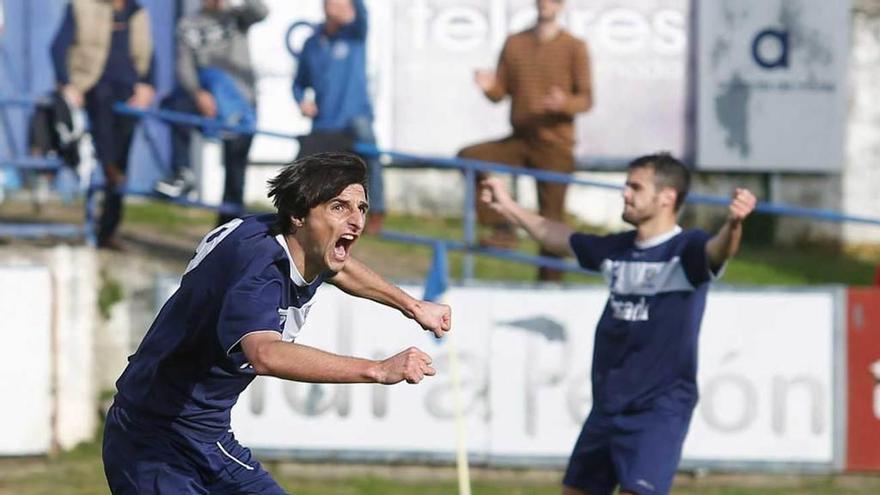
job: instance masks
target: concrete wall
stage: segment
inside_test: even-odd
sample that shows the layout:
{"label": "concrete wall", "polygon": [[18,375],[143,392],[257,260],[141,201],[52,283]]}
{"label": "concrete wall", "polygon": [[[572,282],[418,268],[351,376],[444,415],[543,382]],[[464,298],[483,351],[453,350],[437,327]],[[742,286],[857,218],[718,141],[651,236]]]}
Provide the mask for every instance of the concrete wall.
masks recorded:
{"label": "concrete wall", "polygon": [[[853,48],[851,56],[850,81],[852,86],[849,119],[849,133],[846,146],[847,161],[842,179],[843,209],[847,213],[880,218],[880,0],[863,0],[857,2],[853,18]],[[880,226],[845,225],[843,232],[846,242],[853,244],[880,244]]]}
{"label": "concrete wall", "polygon": [[[51,446],[65,450],[94,438],[99,418],[99,398],[102,393],[115,391],[115,382],[155,316],[157,307],[163,302],[157,300],[156,279],[179,273],[182,267],[145,257],[102,252],[86,247],[57,246],[45,248],[13,246],[0,247],[0,267],[46,267],[52,282],[42,295],[18,301],[26,310],[50,314],[53,354],[49,360],[51,369]],[[99,310],[99,294],[115,284],[118,296],[103,306],[110,311],[107,318]],[[0,320],[0,329],[21,332],[20,328],[5,328]],[[14,352],[40,352],[39,349],[19,349]]]}
{"label": "concrete wall", "polygon": [[[31,311],[49,311],[52,316],[52,329],[55,353],[51,358],[52,374],[52,444],[63,449],[68,449],[83,441],[93,438],[98,419],[96,404],[98,395],[95,379],[95,323],[97,319],[97,260],[93,250],[85,247],[73,247],[61,245],[50,249],[19,249],[8,247],[0,248],[0,264],[7,266],[47,266],[51,274],[52,285],[45,295],[38,300],[19,301],[29,306]],[[29,349],[14,349],[13,352],[29,352]]]}

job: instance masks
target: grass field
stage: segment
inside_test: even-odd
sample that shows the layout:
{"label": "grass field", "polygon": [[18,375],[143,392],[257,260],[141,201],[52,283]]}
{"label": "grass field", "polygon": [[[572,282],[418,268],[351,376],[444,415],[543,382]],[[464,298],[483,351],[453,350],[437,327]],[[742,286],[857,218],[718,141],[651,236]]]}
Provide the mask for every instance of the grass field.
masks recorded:
{"label": "grass field", "polygon": [[[288,492],[300,495],[449,495],[458,493],[454,469],[449,467],[381,466],[282,463],[268,464],[268,468]],[[109,493],[104,479],[98,442],[93,442],[53,458],[15,459],[0,459],[0,495],[92,495]],[[713,474],[697,477],[681,473],[676,482],[672,493],[683,495],[874,495],[880,492],[880,476],[759,475]],[[561,472],[488,469],[473,469],[473,495],[558,495]]]}

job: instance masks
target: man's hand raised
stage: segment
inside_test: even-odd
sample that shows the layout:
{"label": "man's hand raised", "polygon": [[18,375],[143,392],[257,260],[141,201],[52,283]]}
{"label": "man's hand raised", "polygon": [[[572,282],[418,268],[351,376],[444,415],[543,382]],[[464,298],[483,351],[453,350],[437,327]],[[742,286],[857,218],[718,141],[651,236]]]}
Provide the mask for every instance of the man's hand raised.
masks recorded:
{"label": "man's hand raised", "polygon": [[427,301],[421,301],[412,309],[412,313],[413,318],[424,330],[432,332],[438,338],[443,337],[451,328],[451,309],[449,305],[435,303]]}

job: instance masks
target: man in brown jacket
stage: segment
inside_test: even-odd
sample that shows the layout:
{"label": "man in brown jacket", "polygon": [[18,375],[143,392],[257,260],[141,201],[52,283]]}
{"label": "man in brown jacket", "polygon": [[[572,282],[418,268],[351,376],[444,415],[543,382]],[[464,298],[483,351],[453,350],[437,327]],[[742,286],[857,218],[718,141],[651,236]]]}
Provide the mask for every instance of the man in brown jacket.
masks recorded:
{"label": "man in brown jacket", "polygon": [[[536,25],[528,30],[512,35],[506,40],[495,71],[480,70],[475,73],[475,82],[491,101],[498,102],[508,95],[511,99],[511,122],[514,134],[503,139],[469,146],[459,152],[460,157],[571,174],[574,168],[574,116],[593,106],[589,58],[585,43],[564,30],[557,20],[564,7],[564,0],[537,0],[538,18]],[[539,211],[542,216],[558,221],[563,220],[567,184],[537,181]],[[480,242],[495,247],[513,247],[517,244],[514,228],[501,217],[477,203],[478,221],[492,226],[492,234]],[[561,279],[562,272],[541,267],[538,274],[539,280],[552,281]],[[542,255],[553,255],[543,250]]]}
{"label": "man in brown jacket", "polygon": [[153,47],[148,12],[135,0],[73,0],[69,5],[52,46],[52,58],[59,89],[69,103],[76,107],[85,107],[97,156],[103,168],[106,179],[105,193],[98,234],[99,248],[123,249],[115,234],[122,217],[122,190],[125,185],[129,152],[136,124],[133,118],[114,113],[113,103],[124,102],[134,107],[145,108],[151,104],[155,93],[153,85]]}

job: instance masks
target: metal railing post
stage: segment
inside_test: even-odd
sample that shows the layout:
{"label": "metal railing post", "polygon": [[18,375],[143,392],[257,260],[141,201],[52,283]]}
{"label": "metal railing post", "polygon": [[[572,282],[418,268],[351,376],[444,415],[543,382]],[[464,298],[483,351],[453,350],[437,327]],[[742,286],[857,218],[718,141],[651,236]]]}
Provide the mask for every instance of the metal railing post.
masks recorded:
{"label": "metal railing post", "polygon": [[[465,245],[470,248],[476,247],[476,173],[473,167],[469,166],[464,166],[465,192],[463,214],[464,239]],[[474,278],[474,266],[475,262],[473,253],[469,251],[464,254],[462,269],[462,280],[469,281]]]}

